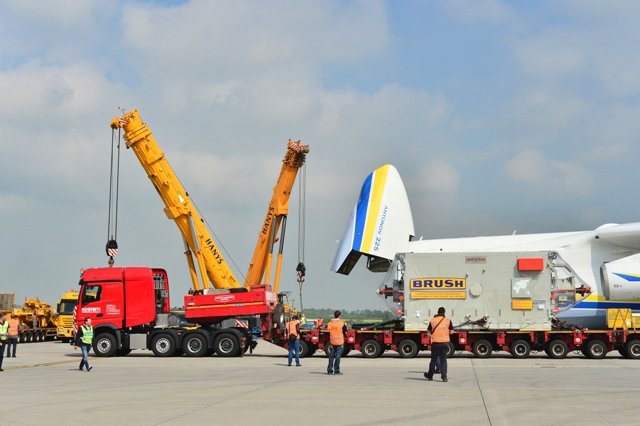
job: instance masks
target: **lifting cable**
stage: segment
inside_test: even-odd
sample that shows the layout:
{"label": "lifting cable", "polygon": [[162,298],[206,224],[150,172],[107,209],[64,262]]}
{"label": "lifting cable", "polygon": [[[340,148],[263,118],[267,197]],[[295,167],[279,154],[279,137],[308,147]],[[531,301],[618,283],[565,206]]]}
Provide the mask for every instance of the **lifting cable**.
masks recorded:
{"label": "lifting cable", "polygon": [[[114,129],[112,129],[110,168],[109,194],[108,217],[107,236],[106,253],[109,258],[108,262],[109,266],[113,266],[114,262],[114,256],[118,254],[117,233],[119,182],[120,153],[121,137],[121,129],[119,127],[117,137]],[[117,153],[114,167],[114,151],[118,152]],[[115,169],[115,178],[114,176]]]}
{"label": "lifting cable", "polygon": [[297,280],[299,288],[300,300],[300,310],[302,314],[303,312],[302,288],[304,283],[306,272],[306,268],[304,264],[305,250],[306,215],[306,164],[304,163],[300,169],[300,178],[298,183],[299,191],[299,195],[298,200],[299,204],[298,213],[298,264],[296,268],[297,276]]}

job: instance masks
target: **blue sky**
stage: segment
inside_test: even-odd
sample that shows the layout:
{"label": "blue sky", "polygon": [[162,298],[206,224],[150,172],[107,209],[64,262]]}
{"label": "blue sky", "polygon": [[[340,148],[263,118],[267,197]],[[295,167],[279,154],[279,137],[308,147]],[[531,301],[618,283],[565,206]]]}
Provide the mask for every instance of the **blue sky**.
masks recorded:
{"label": "blue sky", "polygon": [[[105,265],[110,123],[120,107],[139,110],[191,196],[242,274],[248,263],[288,138],[304,140],[313,149],[307,158],[306,307],[383,308],[374,292],[382,278],[360,268],[347,278],[328,271],[339,239],[365,176],[384,162],[396,165],[408,190],[418,236],[432,238],[593,229],[604,223],[637,222],[636,174],[639,152],[640,61],[636,52],[640,37],[640,5],[634,1],[503,1],[493,0],[318,2],[278,1],[62,1],[0,0],[0,147],[0,229],[4,242],[0,256],[1,290],[54,302],[62,291],[76,287],[80,268]],[[118,238],[121,250],[116,264],[164,266],[172,278],[174,305],[190,286],[178,230],[163,214],[161,202],[132,154],[122,152],[122,181]],[[297,199],[293,197],[282,288],[297,292],[294,269],[297,262]]]}

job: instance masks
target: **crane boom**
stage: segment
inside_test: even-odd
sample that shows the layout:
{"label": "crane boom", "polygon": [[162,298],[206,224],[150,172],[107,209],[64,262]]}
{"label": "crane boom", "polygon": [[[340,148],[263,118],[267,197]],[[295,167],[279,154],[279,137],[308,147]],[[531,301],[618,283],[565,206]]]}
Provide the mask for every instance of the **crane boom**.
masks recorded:
{"label": "crane boom", "polygon": [[[126,146],[132,149],[164,203],[166,216],[177,224],[185,243],[185,252],[194,289],[196,293],[213,287],[217,289],[240,288],[240,284],[235,277],[189,196],[176,175],[146,124],[142,120],[138,112],[134,109],[120,117],[114,118],[111,123],[111,129],[123,129]],[[197,270],[200,274],[199,280]]]}
{"label": "crane boom", "polygon": [[[284,240],[284,236],[290,196],[299,168],[303,166],[306,156],[309,151],[309,145],[303,145],[298,141],[289,140],[287,148],[282,164],[281,172],[274,188],[272,197],[268,207],[266,215],[261,228],[244,284],[246,289],[258,284],[271,285],[274,292],[278,292],[278,287]],[[273,284],[270,283],[271,267],[273,260],[273,254],[274,244],[279,241],[279,247],[276,259],[276,267]]]}

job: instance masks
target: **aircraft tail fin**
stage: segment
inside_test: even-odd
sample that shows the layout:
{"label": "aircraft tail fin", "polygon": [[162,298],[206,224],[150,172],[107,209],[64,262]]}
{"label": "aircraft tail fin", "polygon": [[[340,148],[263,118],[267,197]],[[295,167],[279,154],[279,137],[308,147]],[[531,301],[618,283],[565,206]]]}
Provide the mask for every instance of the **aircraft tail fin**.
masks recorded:
{"label": "aircraft tail fin", "polygon": [[387,270],[396,253],[405,250],[410,240],[414,235],[414,226],[407,194],[401,178],[396,168],[389,163],[378,168],[368,175],[362,186],[359,198],[350,217],[345,231],[339,243],[338,249],[331,270],[343,274],[348,275],[356,264],[362,254],[368,257],[368,269],[375,272]]}

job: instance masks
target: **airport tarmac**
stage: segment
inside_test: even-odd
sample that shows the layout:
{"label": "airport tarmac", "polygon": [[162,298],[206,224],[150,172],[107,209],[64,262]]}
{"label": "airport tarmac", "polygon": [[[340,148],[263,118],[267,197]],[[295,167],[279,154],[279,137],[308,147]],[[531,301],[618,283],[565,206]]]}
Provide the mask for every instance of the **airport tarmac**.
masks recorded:
{"label": "airport tarmac", "polygon": [[449,360],[449,383],[442,383],[437,375],[432,383],[423,379],[428,353],[413,359],[401,359],[391,352],[378,359],[365,359],[355,352],[342,360],[343,376],[326,375],[326,358],[320,353],[302,360],[302,367],[287,367],[285,350],[261,341],[254,353],[241,358],[187,358],[183,357],[157,358],[148,351],[134,351],[127,357],[91,358],[92,372],[78,372],[81,355],[69,345],[59,342],[19,344],[16,358],[5,358],[0,378],[3,392],[0,425],[297,425],[470,425],[636,425],[640,423],[637,402],[640,397],[640,361],[623,359],[615,351],[603,360],[591,360],[572,354],[565,360],[552,360],[540,353],[522,361],[513,359],[507,354],[496,354],[490,359],[478,359],[467,353]]}

